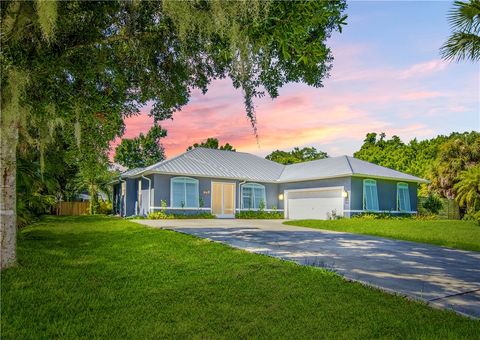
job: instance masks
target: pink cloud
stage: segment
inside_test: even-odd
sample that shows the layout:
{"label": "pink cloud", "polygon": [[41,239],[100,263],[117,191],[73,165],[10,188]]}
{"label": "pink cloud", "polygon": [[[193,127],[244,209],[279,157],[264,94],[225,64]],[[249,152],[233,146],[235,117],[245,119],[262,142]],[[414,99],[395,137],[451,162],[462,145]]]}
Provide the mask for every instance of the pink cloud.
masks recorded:
{"label": "pink cloud", "polygon": [[418,63],[411,66],[404,70],[399,73],[399,79],[404,79],[421,76],[433,74],[440,71],[444,70],[448,65],[445,61],[437,59],[426,62]]}

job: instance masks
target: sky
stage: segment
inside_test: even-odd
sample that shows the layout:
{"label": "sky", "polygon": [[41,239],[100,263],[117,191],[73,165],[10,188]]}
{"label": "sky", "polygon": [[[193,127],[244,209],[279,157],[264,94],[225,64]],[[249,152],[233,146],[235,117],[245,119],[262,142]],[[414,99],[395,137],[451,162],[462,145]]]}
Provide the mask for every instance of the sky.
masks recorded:
{"label": "sky", "polygon": [[[294,147],[314,146],[332,156],[351,155],[359,149],[368,132],[385,132],[388,138],[395,134],[406,142],[414,138],[421,140],[453,132],[480,130],[480,111],[479,66],[470,62],[452,63],[442,61],[439,55],[439,48],[451,33],[447,17],[453,2],[445,1],[400,2],[386,1],[356,1],[347,3],[348,24],[341,33],[335,32],[327,43],[334,55],[333,68],[322,89],[296,83],[284,86],[275,100],[267,97],[255,101],[259,136],[257,141],[245,112],[241,90],[235,90],[228,79],[214,81],[210,86],[206,96],[195,90],[190,101],[180,112],[175,112],[173,120],[164,121],[161,125],[169,132],[162,142],[168,159],[183,152],[188,146],[212,136],[218,138],[222,144],[228,142],[238,150],[264,156],[276,149],[290,150]],[[126,139],[148,131],[154,121],[146,115],[150,107],[146,106],[140,115],[126,119]]]}

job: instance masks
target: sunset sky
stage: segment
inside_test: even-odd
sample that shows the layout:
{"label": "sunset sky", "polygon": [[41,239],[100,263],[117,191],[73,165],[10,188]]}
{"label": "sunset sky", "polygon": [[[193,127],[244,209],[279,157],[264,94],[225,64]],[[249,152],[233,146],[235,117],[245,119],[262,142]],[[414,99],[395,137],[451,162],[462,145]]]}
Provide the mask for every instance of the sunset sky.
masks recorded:
{"label": "sunset sky", "polygon": [[[263,156],[277,149],[290,149],[296,146],[313,146],[334,156],[346,154],[350,155],[360,147],[367,132],[385,132],[387,136],[398,135],[405,141],[415,137],[423,139],[456,131],[480,130],[479,85],[479,67],[469,62],[447,63],[439,58],[439,48],[451,32],[446,18],[452,2],[350,2],[347,11],[349,21],[342,34],[335,33],[328,42],[335,58],[330,78],[325,80],[323,88],[315,88],[300,84],[289,84],[280,90],[280,95],[277,99],[264,98],[256,101],[259,138],[258,145],[244,110],[241,91],[233,88],[230,80],[222,80],[212,83],[206,96],[194,91],[190,102],[182,111],[175,114],[173,119],[160,124],[169,131],[163,143],[168,158],[184,151],[190,145],[210,137],[217,137],[221,143],[230,143],[239,151],[249,152]],[[153,120],[147,116],[147,106],[141,115],[126,120],[127,131],[124,137],[130,138],[149,130]]]}

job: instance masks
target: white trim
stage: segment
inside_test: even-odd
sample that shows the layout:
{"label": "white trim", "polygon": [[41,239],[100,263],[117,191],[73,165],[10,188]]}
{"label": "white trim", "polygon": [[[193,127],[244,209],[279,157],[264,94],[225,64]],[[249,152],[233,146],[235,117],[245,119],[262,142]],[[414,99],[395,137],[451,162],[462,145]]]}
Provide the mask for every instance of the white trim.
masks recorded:
{"label": "white trim", "polygon": [[[284,190],[284,218],[288,220],[288,194],[290,193],[306,191],[308,192],[311,191],[323,191],[340,190],[342,194],[344,190],[345,192],[345,187],[343,186],[333,186],[331,187],[310,188],[300,189],[294,189]],[[346,210],[344,210],[344,206],[342,206],[342,210],[341,214],[343,215]],[[344,201],[343,203],[345,204],[345,199],[342,195],[341,197],[342,197]]]}
{"label": "white trim", "polygon": [[393,210],[395,211],[389,210],[344,210],[344,212],[357,213],[396,213],[415,214],[418,212],[416,211],[403,211]]}
{"label": "white trim", "polygon": [[[216,214],[214,215],[218,218],[235,218],[236,204],[236,189],[237,185],[236,182],[222,181],[213,181],[212,179],[211,183],[210,198],[210,208],[213,215],[213,184],[216,183],[223,184],[221,185],[222,189],[222,214]],[[232,184],[234,185],[233,194],[233,209],[234,213],[232,214],[223,214],[224,210],[224,204],[223,195],[224,193],[223,188],[224,184]]]}
{"label": "white trim", "polygon": [[[364,178],[362,181],[362,207],[364,210],[371,211],[375,211],[375,209],[371,210],[366,209],[366,186],[368,186],[375,187],[376,199],[377,206],[379,207],[379,201],[378,194],[377,181],[376,179],[368,178]],[[371,202],[373,206],[373,204],[375,202]]]}
{"label": "white trim", "polygon": [[155,206],[151,206],[152,211],[154,209],[167,210],[211,210],[211,208],[207,208],[203,207],[202,208],[188,207],[180,208],[182,207],[164,207],[166,208]]}
{"label": "white trim", "polygon": [[151,179],[142,175],[141,177],[147,180],[149,184],[148,185],[148,213],[152,212],[151,211],[151,207],[152,203],[151,196]]}
{"label": "white trim", "polygon": [[[199,191],[199,181],[198,179],[184,176],[178,176],[170,178],[170,205],[174,204],[173,203],[173,180],[178,178],[189,179],[193,180],[196,182],[198,198],[197,204],[199,205],[200,194]],[[200,207],[183,207],[179,206],[181,207],[175,207],[181,209],[188,208],[192,208],[197,209]],[[185,186],[185,206],[187,202],[186,201],[187,200],[186,193],[186,184]]]}
{"label": "white trim", "polygon": [[[401,210],[400,209],[399,190],[399,185],[406,185],[407,194],[408,200],[408,204],[410,207],[411,209],[410,191],[408,183],[404,182],[397,182],[396,187],[396,203],[397,211],[403,211]],[[407,211],[409,210],[404,210]]]}
{"label": "white trim", "polygon": [[[260,209],[250,209],[249,209],[238,208],[234,210],[238,211],[260,211]],[[263,209],[263,211],[270,212],[278,211],[283,213],[284,209]]]}
{"label": "white trim", "polygon": [[[121,199],[123,195],[123,202],[124,207],[123,212],[123,216],[126,216],[126,209],[127,203],[126,205],[127,197],[127,184],[126,180],[119,178],[120,184],[121,185],[120,189],[121,195],[120,194]],[[123,194],[122,196],[123,188],[123,184],[122,183],[126,184],[125,185],[125,191],[124,196]],[[120,210],[120,215],[122,215],[121,212]]]}
{"label": "white trim", "polygon": [[[339,178],[352,177],[358,177],[380,179],[396,181],[400,181],[412,183],[429,183],[431,181],[420,178],[418,180],[414,179],[409,179],[397,177],[380,176],[368,174],[354,173],[346,173],[328,176],[318,177],[304,178],[284,180],[275,180],[253,179],[245,179],[245,177],[236,177],[218,176],[201,174],[197,174],[174,172],[168,172],[153,170],[143,172],[143,175],[157,174],[164,175],[168,175],[180,177],[189,177],[193,176],[195,177],[215,179],[234,180],[255,182],[256,181],[263,183],[291,183],[311,181]],[[125,177],[127,178],[133,178],[141,176],[142,172],[133,175]]]}
{"label": "white trim", "polygon": [[243,203],[243,188],[247,185],[254,184],[252,185],[257,185],[263,187],[263,198],[262,196],[265,206],[266,209],[267,205],[266,192],[266,188],[263,184],[255,182],[247,182],[243,184],[242,184],[239,189],[240,193],[240,202],[239,207],[241,207],[241,209],[250,210],[259,210],[258,208],[254,208],[248,209],[249,208],[244,208]]}

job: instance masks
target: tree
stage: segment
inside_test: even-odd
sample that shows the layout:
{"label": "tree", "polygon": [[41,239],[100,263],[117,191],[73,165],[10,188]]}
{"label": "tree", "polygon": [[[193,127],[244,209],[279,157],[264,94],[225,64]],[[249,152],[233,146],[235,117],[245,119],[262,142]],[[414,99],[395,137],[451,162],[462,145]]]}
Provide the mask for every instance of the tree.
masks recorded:
{"label": "tree", "polygon": [[99,136],[82,134],[82,125],[95,126],[96,122],[108,127],[106,131],[98,130],[102,138],[108,135],[121,136],[125,117],[137,114],[147,102],[154,102],[150,113],[155,122],[172,117],[173,113],[187,103],[192,89],[198,88],[205,92],[213,79],[231,77],[234,87],[243,89],[246,112],[255,130],[256,124],[253,101],[255,97],[263,95],[263,88],[272,97],[278,96],[278,88],[289,82],[302,82],[319,88],[331,67],[333,57],[326,43],[332,31],[340,30],[346,19],[342,13],[346,6],[344,1],[265,2],[256,0],[242,2],[216,1],[189,2],[121,1],[89,2],[85,1],[0,1],[1,23],[0,79],[2,88],[1,99],[2,113],[0,123],[0,170],[3,178],[0,206],[1,269],[15,264],[16,220],[16,151],[20,129],[36,131],[33,142],[41,153],[52,140],[53,131],[63,128],[74,133],[78,153],[82,153],[83,138],[96,139],[103,147],[104,143]]}
{"label": "tree", "polygon": [[453,31],[452,35],[448,39],[441,48],[441,55],[446,60],[454,60],[458,61],[463,60],[470,60],[477,63],[480,59],[480,0],[472,0],[468,2],[456,1],[455,0],[453,9],[450,12],[448,18]]}
{"label": "tree", "polygon": [[186,150],[188,151],[193,149],[199,147],[214,149],[225,150],[232,151],[236,151],[233,147],[233,146],[228,143],[224,145],[219,145],[219,140],[216,138],[207,138],[207,140],[200,143],[195,143],[191,146],[189,146]]}
{"label": "tree", "polygon": [[157,163],[165,159],[164,149],[161,144],[160,140],[166,136],[167,132],[158,125],[154,125],[145,136],[142,132],[139,136],[132,139],[124,138],[116,148],[115,151],[114,161],[129,168],[144,167]]}
{"label": "tree", "polygon": [[480,133],[476,132],[472,132],[469,134],[465,134],[451,139],[441,145],[437,158],[433,163],[429,175],[431,182],[429,188],[433,191],[438,193],[444,197],[451,199],[455,199],[456,195],[456,191],[454,187],[460,180],[460,174],[464,171],[479,164],[480,162]]}
{"label": "tree", "polygon": [[278,150],[274,151],[265,157],[265,158],[276,162],[282,164],[291,164],[320,159],[327,158],[328,154],[322,151],[318,151],[313,147],[305,147],[301,149],[299,147],[295,147],[291,152]]}
{"label": "tree", "polygon": [[460,206],[465,207],[467,211],[472,212],[476,211],[480,209],[480,165],[476,165],[466,170],[461,172],[458,178],[458,182],[454,185],[454,189],[456,193],[456,199]]}

